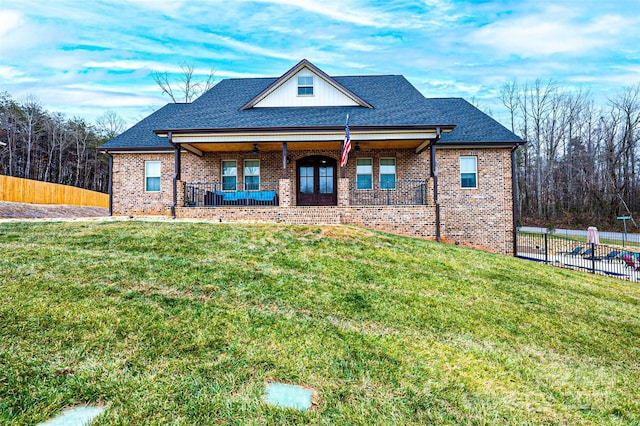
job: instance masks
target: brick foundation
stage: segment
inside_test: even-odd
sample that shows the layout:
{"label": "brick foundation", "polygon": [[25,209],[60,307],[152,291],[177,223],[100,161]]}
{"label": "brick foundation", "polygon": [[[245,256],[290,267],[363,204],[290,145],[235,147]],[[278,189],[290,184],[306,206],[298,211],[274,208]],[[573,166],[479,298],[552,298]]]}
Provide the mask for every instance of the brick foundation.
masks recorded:
{"label": "brick foundation", "polygon": [[176,215],[180,218],[207,219],[222,222],[262,222],[296,224],[349,224],[401,235],[430,239],[435,239],[435,211],[433,206],[383,206],[331,207],[303,206],[286,208],[287,207],[180,207],[176,209]]}

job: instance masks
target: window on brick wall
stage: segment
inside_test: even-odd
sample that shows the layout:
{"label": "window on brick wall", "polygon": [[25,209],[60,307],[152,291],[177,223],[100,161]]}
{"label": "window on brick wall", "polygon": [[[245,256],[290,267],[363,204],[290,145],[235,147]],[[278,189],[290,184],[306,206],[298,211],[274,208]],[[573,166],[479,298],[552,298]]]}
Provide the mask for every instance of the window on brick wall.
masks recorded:
{"label": "window on brick wall", "polygon": [[260,160],[244,160],[244,176],[245,190],[260,190]]}
{"label": "window on brick wall", "polygon": [[477,188],[477,157],[473,156],[464,156],[460,158],[460,179],[462,188]]}
{"label": "window on brick wall", "polygon": [[226,191],[235,191],[237,188],[237,160],[222,160],[222,189]]}
{"label": "window on brick wall", "polygon": [[160,183],[161,161],[145,161],[145,192],[160,192]]}
{"label": "window on brick wall", "polygon": [[396,158],[380,158],[380,189],[396,189]]}
{"label": "window on brick wall", "polygon": [[357,189],[361,190],[372,189],[373,176],[372,171],[372,159],[368,158],[358,158],[356,161],[356,185]]}

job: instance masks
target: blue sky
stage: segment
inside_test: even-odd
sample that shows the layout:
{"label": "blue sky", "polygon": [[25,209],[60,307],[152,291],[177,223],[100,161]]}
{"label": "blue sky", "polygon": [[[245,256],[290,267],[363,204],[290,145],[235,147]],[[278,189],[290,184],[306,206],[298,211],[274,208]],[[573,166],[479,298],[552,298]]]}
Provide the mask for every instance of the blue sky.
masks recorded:
{"label": "blue sky", "polygon": [[284,0],[170,0],[79,0],[0,0],[0,91],[7,91],[18,101],[32,94],[49,110],[93,120],[106,111],[115,111],[131,125],[167,102],[152,78],[154,71],[178,72],[181,64],[192,64],[203,79],[213,67],[217,80],[232,77],[279,76],[305,57],[330,75],[402,74],[427,97],[462,97],[475,102],[504,123],[506,115],[497,94],[507,80],[528,81],[553,79],[567,90],[587,90],[602,104],[622,88],[640,83],[640,0],[554,0],[454,1],[448,0],[396,1]]}

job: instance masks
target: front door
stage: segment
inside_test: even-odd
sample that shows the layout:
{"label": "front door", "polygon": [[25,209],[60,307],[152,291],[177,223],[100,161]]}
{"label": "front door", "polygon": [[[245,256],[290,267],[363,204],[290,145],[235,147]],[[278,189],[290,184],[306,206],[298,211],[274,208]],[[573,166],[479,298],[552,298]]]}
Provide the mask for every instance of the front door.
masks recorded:
{"label": "front door", "polygon": [[320,156],[309,156],[301,159],[297,161],[297,205],[304,206],[312,206],[337,205],[337,189],[336,160],[328,157]]}

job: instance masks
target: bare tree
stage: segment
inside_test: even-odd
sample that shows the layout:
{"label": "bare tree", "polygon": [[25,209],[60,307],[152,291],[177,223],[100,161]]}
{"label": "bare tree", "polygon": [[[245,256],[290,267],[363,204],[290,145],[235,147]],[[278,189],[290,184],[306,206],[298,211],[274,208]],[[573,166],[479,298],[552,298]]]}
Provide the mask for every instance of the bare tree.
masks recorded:
{"label": "bare tree", "polygon": [[26,157],[24,165],[24,175],[27,179],[31,177],[31,159],[35,141],[38,137],[38,129],[37,127],[40,123],[42,112],[42,108],[40,105],[38,100],[32,95],[28,95],[24,101],[22,110],[24,118],[22,122],[23,128],[23,137],[24,149],[26,153]]}
{"label": "bare tree", "polygon": [[[108,163],[104,155],[99,153],[97,148],[105,139],[98,137],[94,127],[86,124],[84,120],[80,118],[69,120],[59,113],[47,113],[32,96],[21,103],[15,102],[8,93],[0,93],[0,139],[5,145],[0,144],[0,172],[6,175],[55,182],[105,192],[108,185]],[[117,125],[119,121],[112,116],[112,124]]]}
{"label": "bare tree", "polygon": [[215,69],[210,69],[208,76],[205,80],[196,80],[194,76],[194,66],[187,64],[182,64],[180,67],[182,73],[177,81],[172,81],[168,72],[156,72],[153,76],[154,80],[158,85],[163,93],[169,96],[174,103],[182,102],[189,103],[214,86]]}
{"label": "bare tree", "polygon": [[116,112],[112,111],[108,111],[96,119],[96,130],[99,132],[100,136],[106,140],[112,139],[124,131],[126,127],[126,123]]}
{"label": "bare tree", "polygon": [[505,83],[501,88],[499,96],[501,101],[510,114],[510,118],[511,130],[514,134],[516,132],[515,125],[515,119],[517,115],[518,108],[518,104],[519,90],[516,80],[512,80]]}
{"label": "bare tree", "polygon": [[520,86],[512,82],[505,83],[500,93],[500,99],[510,115],[512,128],[530,143],[518,151],[517,181],[520,192],[520,210],[525,220],[546,221],[546,225],[556,221],[585,224],[614,225],[616,213],[628,210],[640,215],[640,178],[637,172],[640,168],[640,85],[624,89],[603,108],[596,105],[588,92],[569,93],[552,81],[544,83],[537,79],[534,83]]}

